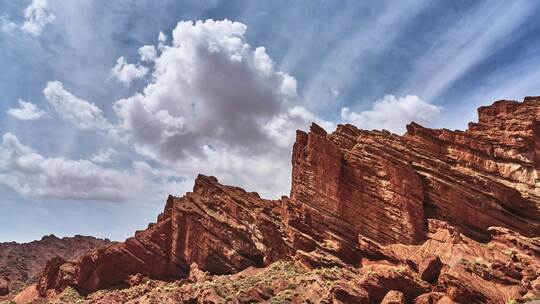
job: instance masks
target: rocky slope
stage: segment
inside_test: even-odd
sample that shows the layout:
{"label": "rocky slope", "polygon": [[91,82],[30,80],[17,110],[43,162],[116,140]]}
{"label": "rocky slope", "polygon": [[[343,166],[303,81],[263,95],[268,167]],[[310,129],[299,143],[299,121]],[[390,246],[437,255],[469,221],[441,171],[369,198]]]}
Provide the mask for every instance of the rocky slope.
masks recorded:
{"label": "rocky slope", "polygon": [[59,238],[53,235],[43,236],[42,240],[25,243],[18,243],[12,242],[0,243],[0,297],[12,291],[16,291],[26,284],[36,283],[41,273],[46,262],[50,259],[57,256],[69,260],[77,258],[89,250],[100,246],[109,244],[109,241],[87,236],[79,236]]}
{"label": "rocky slope", "polygon": [[540,97],[528,97],[523,102],[500,101],[478,110],[479,122],[470,124],[466,132],[425,128],[411,122],[404,137],[385,131],[364,131],[349,125],[341,125],[331,134],[314,124],[309,133],[298,131],[293,151],[291,196],[272,201],[235,187],[221,185],[214,177],[198,176],[193,190],[182,197],[169,197],[164,211],[156,222],[123,243],[93,250],[75,261],[56,259],[49,261],[37,285],[26,290],[15,299],[20,302],[70,298],[89,303],[250,303],[255,302],[338,303],[490,303],[522,302],[540,297]]}

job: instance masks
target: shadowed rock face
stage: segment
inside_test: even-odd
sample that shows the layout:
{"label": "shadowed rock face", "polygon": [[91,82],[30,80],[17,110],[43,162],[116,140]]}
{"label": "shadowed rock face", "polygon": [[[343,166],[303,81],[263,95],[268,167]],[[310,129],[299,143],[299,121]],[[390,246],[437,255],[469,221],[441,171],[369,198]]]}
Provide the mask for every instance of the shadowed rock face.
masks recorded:
{"label": "shadowed rock face", "polygon": [[[190,268],[216,275],[242,274],[245,269],[266,268],[277,261],[292,260],[309,269],[338,267],[337,281],[343,284],[329,286],[326,294],[328,301],[374,303],[382,300],[433,303],[437,301],[473,303],[505,303],[500,299],[515,299],[536,294],[535,288],[538,284],[540,243],[540,97],[527,97],[524,102],[500,101],[478,110],[479,123],[471,123],[466,131],[425,128],[414,123],[407,126],[407,133],[401,136],[385,131],[364,131],[349,125],[341,125],[331,134],[314,124],[309,133],[298,131],[293,150],[291,195],[278,200],[267,200],[236,187],[220,185],[215,177],[199,176],[192,191],[179,198],[170,196],[158,221],[125,242],[95,250],[72,262],[50,261],[37,287],[42,297],[58,293],[70,285],[84,294],[115,286],[127,286],[134,274],[161,280],[177,280],[189,277]],[[196,291],[186,288],[186,297]],[[320,301],[322,295],[312,296]]]}

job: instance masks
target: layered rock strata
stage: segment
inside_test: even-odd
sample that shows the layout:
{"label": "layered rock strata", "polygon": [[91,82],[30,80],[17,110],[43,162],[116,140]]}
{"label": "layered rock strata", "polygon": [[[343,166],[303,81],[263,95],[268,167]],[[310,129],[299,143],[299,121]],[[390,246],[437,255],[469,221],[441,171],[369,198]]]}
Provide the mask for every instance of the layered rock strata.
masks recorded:
{"label": "layered rock strata", "polygon": [[403,300],[418,303],[434,303],[438,301],[469,303],[503,303],[507,300],[539,296],[540,212],[540,97],[527,97],[523,102],[499,101],[488,107],[478,108],[479,122],[470,124],[466,132],[426,128],[414,123],[408,125],[406,134],[401,136],[385,131],[364,131],[349,125],[339,125],[331,135],[314,123],[309,133],[298,131],[293,150],[291,195],[277,200],[267,200],[236,187],[220,185],[214,177],[198,176],[193,190],[182,197],[169,196],[165,209],[156,222],[123,243],[94,250],[74,262],[50,261],[37,287],[42,296],[61,293],[68,285],[83,294],[118,286],[129,286],[134,275],[168,281],[187,279],[193,266],[210,275],[228,275],[255,268],[266,268],[278,261],[292,260],[308,270],[336,267],[342,271],[337,277],[344,283],[330,288],[326,294],[328,301],[367,303]]}

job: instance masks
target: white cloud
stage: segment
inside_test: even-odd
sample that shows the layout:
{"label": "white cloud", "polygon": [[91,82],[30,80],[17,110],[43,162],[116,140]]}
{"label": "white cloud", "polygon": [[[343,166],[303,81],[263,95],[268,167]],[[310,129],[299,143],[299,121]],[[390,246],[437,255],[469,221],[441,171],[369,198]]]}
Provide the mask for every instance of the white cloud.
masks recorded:
{"label": "white cloud", "polygon": [[[111,76],[115,77],[119,81],[126,85],[130,85],[133,80],[141,78],[145,76],[149,69],[141,65],[129,64],[127,63],[125,57],[119,57],[115,66],[111,70]],[[148,55],[145,53],[144,55]],[[143,56],[141,53],[141,57]]]}
{"label": "white cloud", "polygon": [[164,45],[166,38],[160,33],[160,54],[156,55],[152,81],[142,92],[116,102],[114,108],[120,122],[117,131],[132,143],[138,152],[175,168],[186,177],[193,177],[200,172],[218,176],[223,182],[242,185],[266,195],[286,194],[290,186],[290,155],[296,129],[307,127],[312,119],[320,121],[315,115],[297,105],[296,79],[275,69],[273,62],[263,47],[254,48],[247,43],[244,35],[247,28],[244,24],[236,22],[207,20],[194,22],[179,22],[173,31],[171,45]]}
{"label": "white cloud", "polygon": [[153,45],[144,45],[143,47],[139,48],[138,52],[140,57],[140,60],[144,62],[145,61],[154,61],[157,56],[157,52],[155,46]]}
{"label": "white cloud", "polygon": [[409,95],[398,98],[392,95],[386,95],[384,98],[375,102],[372,109],[367,111],[363,111],[359,113],[351,111],[348,107],[341,108],[341,116],[344,121],[355,125],[363,129],[386,129],[395,133],[404,133],[406,124],[413,121],[420,124],[428,124],[435,121],[441,111],[440,108],[423,100],[419,97],[414,95]]}
{"label": "white cloud", "polygon": [[10,32],[18,28],[17,24],[9,20],[8,16],[4,15],[1,15],[0,18],[0,32]]}
{"label": "white cloud", "polygon": [[106,148],[108,149],[101,149],[95,154],[90,157],[90,160],[95,163],[100,164],[111,162],[113,159],[117,154],[115,150],[111,148]]}
{"label": "white cloud", "polygon": [[336,126],[332,123],[321,119],[301,106],[296,106],[289,109],[285,112],[273,118],[263,126],[264,131],[268,134],[272,141],[272,143],[286,150],[292,149],[292,144],[294,143],[295,139],[296,130],[301,129],[305,129],[308,123],[315,122],[328,131],[333,131]]}
{"label": "white cloud", "polygon": [[24,14],[25,22],[19,27],[24,31],[34,36],[39,36],[45,26],[55,20],[55,16],[48,10],[47,5],[47,0],[33,0],[31,4],[25,9]]}
{"label": "white cloud", "polygon": [[144,92],[119,101],[115,105],[115,110],[121,121],[121,128],[132,138],[140,151],[144,150],[151,151],[157,158],[178,159],[185,157],[188,153],[197,154],[207,144],[214,146],[230,143],[248,147],[253,150],[266,141],[267,137],[260,126],[287,109],[290,100],[295,97],[295,85],[291,83],[290,76],[273,70],[273,65],[263,49],[254,50],[244,41],[245,25],[235,22],[209,20],[205,22],[180,22],[174,31],[172,45],[165,48],[155,62],[154,81],[145,88]]}
{"label": "white cloud", "polygon": [[10,133],[5,133],[0,148],[0,184],[26,196],[68,199],[91,200],[121,202],[136,198],[155,199],[154,195],[160,195],[185,190],[185,186],[182,181],[175,180],[165,172],[153,169],[147,164],[139,162],[133,162],[132,167],[125,170],[106,168],[87,160],[72,160],[64,157],[48,158],[36,152],[31,148],[20,143],[17,137]]}
{"label": "white cloud", "polygon": [[336,88],[331,88],[330,91],[331,89],[331,94],[333,98],[338,98],[340,95],[340,91]]}
{"label": "white cloud", "polygon": [[18,102],[21,108],[11,108],[6,111],[6,113],[20,120],[36,120],[42,117],[46,114],[44,111],[39,110],[35,104],[19,99]]}
{"label": "white cloud", "polygon": [[159,32],[158,37],[158,49],[161,50],[165,47],[166,42],[167,44],[168,37],[163,32]]}
{"label": "white cloud", "polygon": [[64,89],[63,84],[58,81],[52,81],[47,83],[47,87],[43,90],[46,99],[60,115],[65,120],[72,123],[80,129],[99,129],[104,130],[109,128],[110,126],[104,117],[102,111],[94,104],[75,96],[71,93]]}
{"label": "white cloud", "polygon": [[[86,160],[72,160],[64,158],[47,158],[20,144],[13,135],[7,135],[4,146],[4,174],[0,182],[23,194],[43,196],[113,200],[126,199],[122,194],[126,188],[146,189],[144,183],[176,191],[188,190],[185,185],[191,187],[194,177],[199,173],[217,176],[222,182],[242,186],[250,190],[259,192],[266,197],[276,197],[288,193],[290,185],[291,151],[297,129],[305,129],[313,120],[330,130],[334,128],[333,124],[324,121],[297,104],[296,79],[274,68],[274,63],[263,47],[254,48],[245,41],[246,25],[237,22],[208,20],[204,22],[180,22],[174,30],[168,46],[164,35],[160,35],[158,52],[153,60],[152,78],[142,92],[116,102],[113,107],[119,122],[115,125],[109,124],[97,106],[70,93],[57,81],[49,82],[44,90],[45,97],[62,118],[83,129],[98,129],[114,135],[121,143],[130,145],[135,151],[172,170],[183,178],[181,184],[177,176],[141,163],[134,163],[130,169],[122,170],[104,167],[116,153],[111,150],[101,150]],[[167,188],[171,183],[178,188]],[[83,171],[81,176],[72,176]],[[20,147],[14,150],[8,146]],[[121,66],[127,65],[122,59]]]}
{"label": "white cloud", "polygon": [[11,32],[15,30],[19,29],[31,35],[36,37],[40,36],[44,28],[47,24],[51,23],[55,20],[55,16],[49,11],[48,6],[47,0],[33,0],[29,6],[25,8],[24,13],[24,21],[22,24],[18,24],[10,20],[7,15],[0,15],[0,32]]}

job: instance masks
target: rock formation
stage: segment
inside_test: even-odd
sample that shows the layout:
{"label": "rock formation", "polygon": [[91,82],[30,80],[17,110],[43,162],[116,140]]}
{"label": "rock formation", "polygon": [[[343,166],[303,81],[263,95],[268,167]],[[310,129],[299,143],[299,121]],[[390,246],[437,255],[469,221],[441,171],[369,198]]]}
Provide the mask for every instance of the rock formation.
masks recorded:
{"label": "rock formation", "polygon": [[[293,150],[291,195],[277,200],[266,200],[238,188],[219,184],[216,178],[199,175],[192,191],[180,198],[170,196],[158,221],[125,242],[94,250],[74,261],[50,260],[37,286],[40,296],[60,295],[69,287],[84,295],[112,287],[143,288],[132,284],[133,276],[178,283],[173,294],[159,294],[160,302],[201,302],[220,303],[235,299],[239,302],[265,301],[287,295],[286,302],[361,303],[504,303],[508,300],[525,300],[540,296],[540,97],[527,97],[523,102],[500,101],[478,110],[479,122],[470,124],[466,132],[426,128],[414,123],[408,125],[406,134],[401,136],[385,131],[364,131],[349,125],[339,125],[331,135],[314,123],[309,133],[298,131]],[[251,281],[241,288],[234,283],[244,277],[271,273],[271,277],[260,281]],[[105,303],[118,296],[99,293],[88,298]],[[275,266],[285,261],[293,263],[274,274]]]}
{"label": "rock formation", "polygon": [[8,277],[2,276],[0,276],[0,296],[4,296],[8,294],[9,294],[11,281]]}
{"label": "rock formation", "polygon": [[85,236],[79,236],[59,238],[53,235],[44,236],[41,240],[21,244],[13,242],[0,243],[0,295],[2,295],[2,285],[8,285],[9,289],[17,291],[22,285],[36,283],[46,262],[50,259],[57,256],[67,260],[75,259],[87,251],[106,244],[110,243],[109,241]]}

